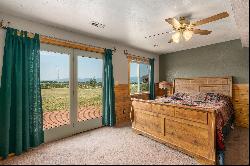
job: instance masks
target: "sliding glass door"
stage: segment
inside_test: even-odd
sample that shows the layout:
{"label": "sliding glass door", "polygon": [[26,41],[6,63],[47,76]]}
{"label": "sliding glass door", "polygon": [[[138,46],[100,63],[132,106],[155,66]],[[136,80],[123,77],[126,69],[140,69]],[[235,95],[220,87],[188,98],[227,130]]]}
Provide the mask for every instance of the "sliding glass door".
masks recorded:
{"label": "sliding glass door", "polygon": [[102,122],[101,118],[102,112],[102,76],[103,62],[102,57],[100,54],[89,52],[78,50],[74,50],[74,67],[75,65],[74,71],[75,93],[76,99],[74,100],[76,107],[76,118],[75,128],[77,132],[81,132],[81,129],[88,130],[102,126]]}
{"label": "sliding glass door", "polygon": [[97,128],[102,126],[101,121],[102,93],[102,59],[101,55],[78,50],[44,44],[41,45],[40,60],[40,68],[42,97],[43,117],[45,136],[45,142],[46,142],[62,138],[87,130]]}

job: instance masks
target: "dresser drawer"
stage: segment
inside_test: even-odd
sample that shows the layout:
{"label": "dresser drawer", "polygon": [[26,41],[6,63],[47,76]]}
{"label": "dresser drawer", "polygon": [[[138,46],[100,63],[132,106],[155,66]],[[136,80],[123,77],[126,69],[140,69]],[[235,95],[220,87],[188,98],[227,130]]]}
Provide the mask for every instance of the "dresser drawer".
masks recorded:
{"label": "dresser drawer", "polygon": [[207,124],[207,112],[198,111],[186,108],[175,108],[175,117],[189,120],[196,122],[203,123],[203,124]]}

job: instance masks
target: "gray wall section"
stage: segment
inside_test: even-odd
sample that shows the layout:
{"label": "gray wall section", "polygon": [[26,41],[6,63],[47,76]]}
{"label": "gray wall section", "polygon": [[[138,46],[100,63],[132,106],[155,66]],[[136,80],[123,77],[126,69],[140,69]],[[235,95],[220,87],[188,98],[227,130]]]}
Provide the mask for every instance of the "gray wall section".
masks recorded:
{"label": "gray wall section", "polygon": [[159,66],[160,70],[160,81],[166,80],[169,81],[173,81],[174,78],[182,77],[186,78],[187,77],[217,76],[233,76],[233,83],[249,83],[249,48],[242,48],[241,41],[238,39],[230,41],[197,48],[165,54],[166,55],[160,55],[160,62]]}

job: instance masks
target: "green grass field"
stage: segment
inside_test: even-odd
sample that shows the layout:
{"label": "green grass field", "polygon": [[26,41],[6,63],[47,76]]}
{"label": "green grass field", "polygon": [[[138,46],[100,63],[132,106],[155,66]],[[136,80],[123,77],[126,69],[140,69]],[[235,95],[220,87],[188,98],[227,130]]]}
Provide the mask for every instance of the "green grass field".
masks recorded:
{"label": "green grass field", "polygon": [[[70,95],[69,88],[66,88],[68,87],[64,85],[60,85],[63,87],[58,86],[58,84],[47,84],[50,86],[43,86],[41,91],[42,93],[42,104],[43,110],[44,112],[49,111],[57,111],[62,110],[69,111],[70,109]],[[78,88],[78,108],[82,108],[92,106],[96,107],[101,109],[102,105],[102,88],[99,86],[89,86],[83,87],[85,86],[79,86],[83,88]],[[131,93],[133,93],[137,92],[137,84],[131,84],[130,89],[131,87]],[[141,84],[141,91],[148,91],[148,84]]]}
{"label": "green grass field", "polygon": [[[138,93],[138,87],[137,83],[131,83],[130,86],[130,92],[131,94]],[[140,90],[141,88],[140,92],[145,92],[149,91],[149,84],[147,83],[141,83]]]}
{"label": "green grass field", "polygon": [[[52,88],[50,89],[43,89],[41,90],[42,94],[42,104],[43,110],[44,112],[49,111],[65,110],[69,111],[70,107],[70,97],[69,88]],[[83,107],[94,106],[100,108],[102,107],[102,88],[98,87],[97,88],[87,89],[78,88],[78,103],[79,103],[78,107],[82,108]]]}

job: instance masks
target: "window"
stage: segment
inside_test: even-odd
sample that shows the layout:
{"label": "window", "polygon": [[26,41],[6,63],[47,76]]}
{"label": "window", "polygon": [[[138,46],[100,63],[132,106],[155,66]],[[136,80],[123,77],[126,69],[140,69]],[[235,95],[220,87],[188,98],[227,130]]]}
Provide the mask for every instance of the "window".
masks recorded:
{"label": "window", "polygon": [[149,80],[150,66],[147,64],[135,62],[131,62],[130,65],[130,93],[132,94],[137,93],[148,92],[149,90]]}

